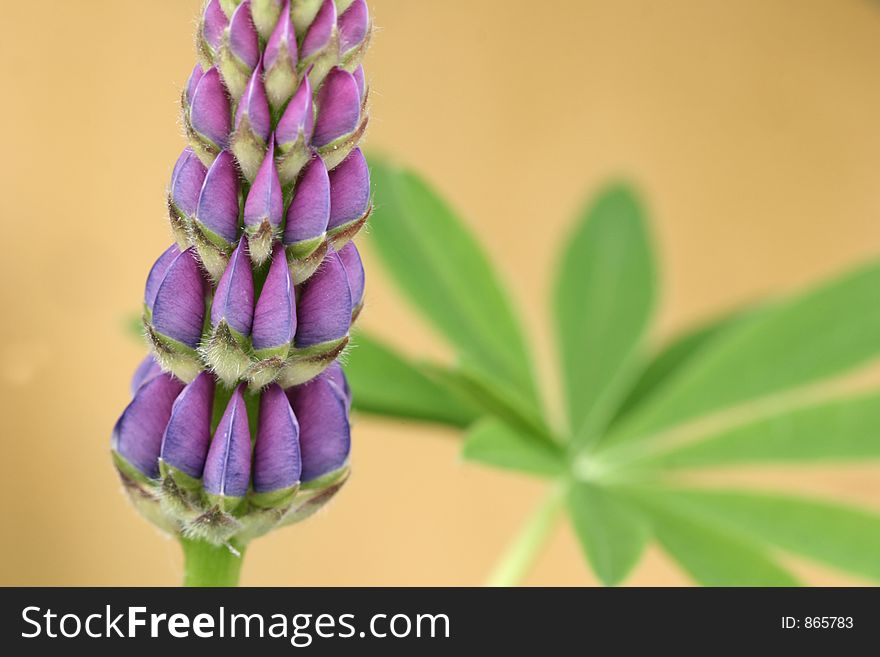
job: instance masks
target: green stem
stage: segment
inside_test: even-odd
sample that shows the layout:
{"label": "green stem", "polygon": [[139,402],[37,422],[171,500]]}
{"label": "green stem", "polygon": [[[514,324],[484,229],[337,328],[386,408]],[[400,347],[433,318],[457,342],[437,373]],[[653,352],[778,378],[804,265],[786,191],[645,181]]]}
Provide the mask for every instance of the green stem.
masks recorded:
{"label": "green stem", "polygon": [[562,509],[565,496],[565,485],[555,485],[542,503],[531,516],[497,563],[487,582],[487,586],[506,587],[519,585],[533,566],[551,531],[554,527]]}
{"label": "green stem", "polygon": [[234,550],[225,545],[217,546],[205,541],[189,539],[181,537],[180,541],[184,554],[184,586],[191,587],[228,587],[237,586],[244,554],[244,546],[235,546]]}

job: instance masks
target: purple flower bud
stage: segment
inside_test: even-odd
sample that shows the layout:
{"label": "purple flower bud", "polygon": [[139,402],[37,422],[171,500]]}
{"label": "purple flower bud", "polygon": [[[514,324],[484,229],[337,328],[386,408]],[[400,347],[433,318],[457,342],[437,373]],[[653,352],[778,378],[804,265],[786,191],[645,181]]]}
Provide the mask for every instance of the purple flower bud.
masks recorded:
{"label": "purple flower bud", "polygon": [[188,115],[188,124],[191,136],[197,141],[192,146],[208,166],[216,152],[226,147],[231,123],[229,100],[217,69],[212,67],[202,76],[196,88]]}
{"label": "purple flower bud", "polygon": [[273,255],[273,259],[267,277],[256,306],[254,317],[252,342],[258,357],[269,355],[287,356],[287,352],[296,331],[297,320],[294,287],[287,264],[283,247],[277,243]]}
{"label": "purple flower bud", "polygon": [[195,213],[199,199],[201,189],[207,173],[207,169],[198,158],[191,147],[187,147],[180,156],[173,170],[170,188],[170,199],[177,211],[185,217],[190,217]]}
{"label": "purple flower bud", "polygon": [[370,22],[366,0],[354,0],[350,7],[345,10],[339,17],[338,22],[340,56],[344,60],[350,56],[354,50],[365,43],[369,34]]}
{"label": "purple flower bud", "polygon": [[256,67],[260,59],[260,51],[257,33],[251,17],[250,0],[246,0],[234,11],[229,24],[229,43],[230,51],[251,71]]}
{"label": "purple flower bud", "polygon": [[292,255],[297,258],[307,258],[324,239],[330,216],[330,179],[323,162],[319,157],[313,157],[305,167],[298,180],[292,200],[288,209],[283,241],[284,244],[291,247]]}
{"label": "purple flower bud", "polygon": [[275,138],[280,155],[279,162],[279,174],[283,185],[288,185],[294,181],[302,168],[311,156],[310,145],[314,129],[314,108],[310,82],[306,76],[288,104],[276,128]]}
{"label": "purple flower bud", "polygon": [[253,15],[253,19],[262,38],[267,39],[269,38],[282,10],[282,0],[251,0],[251,11]]}
{"label": "purple flower bud", "polygon": [[262,78],[262,67],[258,65],[254,71],[240,100],[235,119],[235,131],[232,138],[232,149],[247,180],[252,182],[264,158],[267,144],[271,131],[271,119],[268,101]]}
{"label": "purple flower bud", "polygon": [[[251,439],[247,411],[243,395],[244,387],[239,385],[232,395],[211,442],[206,461],[203,476],[205,492],[216,498],[232,498],[229,502],[233,505],[247,494],[249,485],[251,466]],[[221,499],[216,501],[225,507],[225,502]]]}
{"label": "purple flower bud", "polygon": [[196,218],[204,227],[230,244],[238,242],[239,212],[239,180],[232,155],[224,150],[218,156],[208,171],[201,190],[196,211]]}
{"label": "purple flower bud", "polygon": [[328,230],[335,248],[339,249],[356,234],[368,217],[370,209],[370,175],[368,165],[360,149],[355,148],[346,159],[330,172],[331,208]]}
{"label": "purple flower bud", "polygon": [[218,66],[232,98],[236,99],[240,97],[252,72],[259,62],[261,54],[256,29],[251,19],[250,2],[246,0],[234,11],[225,35],[218,60]]}
{"label": "purple flower bud", "polygon": [[290,389],[288,395],[300,428],[300,447],[302,462],[301,478],[304,485],[346,468],[350,450],[350,433],[347,404],[344,394],[325,374],[310,382]]}
{"label": "purple flower bud", "polygon": [[201,337],[205,310],[205,282],[198,264],[190,248],[175,257],[168,266],[156,291],[152,307],[152,326],[157,333],[194,349],[198,346]]}
{"label": "purple flower bud", "polygon": [[272,384],[262,394],[260,406],[260,422],[254,449],[253,482],[254,491],[258,494],[276,493],[299,485],[302,468],[299,439],[299,425],[284,391],[277,384]]}
{"label": "purple flower bud", "polygon": [[351,389],[341,365],[338,361],[334,361],[324,372],[322,376],[324,376],[335,384],[343,394],[346,401],[346,405],[349,411],[351,410],[352,398],[352,394]]}
{"label": "purple flower bud", "polygon": [[347,336],[352,314],[352,303],[346,270],[338,254],[331,251],[313,276],[304,284],[297,306],[298,324],[295,339],[295,343],[298,348],[306,348],[343,339]]}
{"label": "purple flower bud", "polygon": [[232,255],[226,269],[217,286],[211,311],[212,326],[217,327],[223,320],[233,330],[243,337],[251,334],[254,316],[254,289],[253,276],[246,248],[246,241],[242,238]]}
{"label": "purple flower bud", "polygon": [[163,464],[179,471],[191,477],[199,480],[202,476],[211,438],[211,426],[215,385],[213,377],[208,372],[202,372],[180,393],[173,405],[170,418],[165,429],[161,445],[160,458]]}
{"label": "purple flower bud", "polygon": [[177,245],[172,245],[158,258],[152,267],[148,275],[145,287],[144,301],[145,307],[151,315],[157,292],[171,263],[179,256],[181,252]]}
{"label": "purple flower bud", "polygon": [[142,361],[137,368],[131,380],[130,388],[133,396],[136,394],[138,389],[144,384],[162,373],[161,368],[152,355],[148,354]]}
{"label": "purple flower bud", "polygon": [[333,0],[325,0],[309,26],[300,51],[301,61],[306,63],[312,61],[319,55],[331,44],[333,33],[337,18],[336,9]]}
{"label": "purple flower bud", "polygon": [[258,265],[266,261],[271,254],[272,246],[284,216],[284,203],[281,185],[275,165],[274,150],[274,139],[271,142],[248,195],[244,210],[244,221],[249,241],[251,259]]}
{"label": "purple flower bud", "polygon": [[357,82],[352,74],[336,67],[328,75],[319,91],[317,100],[318,112],[314,131],[313,144],[319,148],[343,139],[356,131],[360,122],[361,99]]}
{"label": "purple flower bud", "polygon": [[228,23],[228,19],[220,4],[219,0],[210,0],[205,9],[202,18],[200,30],[200,36],[203,41],[211,50],[202,54],[210,60],[212,54],[217,51],[220,45],[223,33]]}
{"label": "purple flower bud", "polygon": [[146,477],[155,478],[159,475],[159,457],[163,434],[171,413],[173,403],[183,388],[183,384],[172,376],[166,374],[162,374],[146,382],[138,389],[133,399],[115,425],[111,440],[112,450],[123,463]]}
{"label": "purple flower bud", "polygon": [[283,106],[296,90],[297,80],[297,65],[298,53],[296,36],[291,17],[289,0],[285,0],[281,15],[266,46],[263,57],[264,79],[267,93],[271,106],[277,110]]}
{"label": "purple flower bud", "polygon": [[363,305],[363,301],[365,285],[365,273],[360,255],[354,243],[350,241],[338,252],[339,256],[342,261],[346,271],[350,288],[353,306],[352,321],[357,317]]}
{"label": "purple flower bud", "polygon": [[204,75],[204,71],[200,64],[196,64],[188,80],[184,93],[184,102],[187,109],[192,103],[196,88],[199,82]]}
{"label": "purple flower bud", "polygon": [[352,73],[357,84],[362,107],[364,102],[366,94],[366,80],[363,66],[358,66]]}

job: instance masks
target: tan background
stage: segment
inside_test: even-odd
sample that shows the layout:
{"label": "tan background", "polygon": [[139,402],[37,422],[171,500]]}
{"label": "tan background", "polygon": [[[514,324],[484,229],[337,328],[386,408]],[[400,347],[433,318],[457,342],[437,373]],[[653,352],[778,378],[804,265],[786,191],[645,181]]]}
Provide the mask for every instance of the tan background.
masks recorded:
{"label": "tan background", "polygon": [[[641,1],[371,0],[379,30],[367,64],[375,100],[368,144],[419,166],[467,217],[512,285],[549,381],[553,375],[548,328],[543,317],[554,255],[583,196],[610,177],[624,174],[638,181],[649,201],[663,262],[665,293],[656,337],[739,302],[800,285],[876,254],[880,245],[880,4],[862,0]],[[148,267],[169,241],[163,190],[183,142],[178,123],[177,96],[194,60],[193,35],[199,0],[57,0],[37,3],[3,0],[0,27],[0,119],[3,153],[0,159],[0,208],[5,236],[0,265],[0,498],[3,507],[0,584],[152,585],[177,583],[182,570],[178,550],[128,508],[107,454],[110,428],[128,400],[128,378],[144,350],[123,331],[124,317],[137,312]],[[453,432],[361,419],[355,429],[354,478],[333,506],[313,521],[260,540],[251,549],[242,580],[248,584],[478,584],[539,495],[540,484],[461,463]],[[375,263],[370,261],[366,325],[416,352],[444,355],[437,338],[404,307]],[[777,471],[736,476],[880,504],[879,469]],[[534,584],[593,584],[569,529],[560,527],[530,580]],[[654,549],[630,581],[635,584],[679,584],[687,581]],[[815,584],[857,582],[797,561],[794,568]]]}

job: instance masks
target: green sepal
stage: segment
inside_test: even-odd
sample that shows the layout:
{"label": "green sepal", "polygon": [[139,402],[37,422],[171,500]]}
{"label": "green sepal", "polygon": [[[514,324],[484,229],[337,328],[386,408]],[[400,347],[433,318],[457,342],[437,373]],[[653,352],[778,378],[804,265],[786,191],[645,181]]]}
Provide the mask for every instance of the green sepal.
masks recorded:
{"label": "green sepal", "polygon": [[291,60],[287,51],[283,48],[274,66],[264,72],[264,84],[270,105],[275,112],[279,111],[292,96],[298,87],[299,78],[297,74],[296,63]]}
{"label": "green sepal", "polygon": [[316,377],[322,372],[342,353],[349,342],[349,335],[340,339],[327,342],[304,349],[293,348],[284,366],[278,376],[277,381],[284,388],[302,384]]}
{"label": "green sepal", "polygon": [[190,522],[184,525],[182,533],[186,538],[194,538],[201,539],[216,545],[220,545],[226,543],[243,529],[243,525],[238,519],[218,506],[213,506]]}
{"label": "green sepal", "polygon": [[357,219],[335,227],[329,230],[327,234],[329,241],[336,252],[340,250],[352,239],[353,239],[366,223],[372,211],[372,205],[362,217]]}
{"label": "green sepal", "polygon": [[296,2],[291,3],[291,15],[297,37],[300,39],[305,35],[315,18],[323,3],[323,0],[299,0]]}
{"label": "green sepal", "polygon": [[147,488],[155,489],[158,482],[146,476],[136,468],[115,450],[111,450],[112,459],[115,466],[119,472],[120,476],[128,479],[134,484]]}
{"label": "green sepal", "polygon": [[329,248],[329,242],[324,238],[309,256],[299,259],[292,255],[290,249],[287,250],[287,255],[288,267],[295,285],[299,285],[307,280],[311,277],[320,265],[327,253]]}
{"label": "green sepal", "polygon": [[230,150],[234,154],[242,172],[247,181],[252,183],[258,172],[259,168],[263,161],[268,147],[265,141],[251,129],[249,118],[244,116],[230,138]]}
{"label": "green sepal", "polygon": [[283,187],[287,187],[294,183],[303,167],[307,164],[311,156],[309,144],[306,141],[302,130],[300,130],[297,140],[291,144],[279,145],[276,160],[276,165],[279,179]]}
{"label": "green sepal", "polygon": [[157,482],[145,476],[114,450],[111,450],[112,459],[125,490],[132,504],[139,513],[151,523],[163,531],[173,535],[180,529],[175,521],[164,514],[159,498]]}
{"label": "green sepal", "polygon": [[[183,118],[183,122],[186,136],[190,146],[206,168],[210,168],[216,158],[222,149],[219,145],[205,138],[201,135],[192,127],[190,115],[184,105]],[[210,68],[211,64],[204,68]]]}
{"label": "green sepal", "polygon": [[253,22],[260,36],[264,40],[268,40],[279,18],[282,6],[285,4],[276,0],[251,0],[251,14]]}
{"label": "green sepal", "polygon": [[160,459],[159,462],[160,474],[163,479],[169,478],[173,480],[178,487],[187,492],[198,492],[202,490],[202,483],[201,479],[193,477],[174,467],[166,463],[164,460]]}
{"label": "green sepal", "polygon": [[236,497],[212,494],[205,492],[205,498],[210,506],[215,507],[224,513],[233,514],[242,507],[245,497]]}
{"label": "green sepal", "polygon": [[248,381],[250,390],[254,391],[261,390],[277,379],[286,362],[284,357],[277,356],[270,358],[260,360],[252,364],[244,376]]}
{"label": "green sepal", "polygon": [[261,493],[251,492],[248,497],[249,502],[253,505],[261,509],[276,509],[288,507],[291,505],[300,487],[298,483],[289,487],[268,493]]}
{"label": "green sepal", "polygon": [[235,10],[241,2],[243,0],[219,0],[219,4],[228,18],[231,18]]}
{"label": "green sepal", "polygon": [[249,254],[252,261],[256,266],[260,266],[270,258],[276,238],[278,237],[279,229],[271,224],[268,218],[264,218],[262,222],[255,226],[245,226],[245,232],[248,238]]}
{"label": "green sepal", "polygon": [[244,92],[252,72],[246,64],[233,54],[230,48],[229,39],[229,32],[228,27],[224,33],[216,60],[216,65],[222,77],[228,91],[233,101],[238,101]]}
{"label": "green sepal", "polygon": [[308,518],[329,502],[346,482],[350,472],[350,466],[346,465],[341,468],[320,478],[302,485],[299,492],[294,499],[294,503],[279,522],[279,527],[297,523]]}
{"label": "green sepal", "polygon": [[303,240],[286,246],[286,251],[288,258],[288,262],[292,259],[299,260],[305,259],[312,255],[322,244],[326,238],[326,233],[322,233],[321,235],[307,240]]}
{"label": "green sepal", "polygon": [[200,260],[215,284],[219,281],[226,268],[234,246],[228,243],[224,238],[208,228],[195,216],[191,223],[191,240],[197,251]]}
{"label": "green sepal", "polygon": [[337,64],[339,59],[339,44],[338,31],[334,28],[333,32],[329,41],[325,48],[298,62],[298,71],[301,76],[307,71],[310,83],[313,89],[318,89],[326,76]]}
{"label": "green sepal", "polygon": [[153,354],[163,371],[169,371],[186,384],[192,382],[203,369],[203,363],[196,350],[155,330],[151,323],[145,322],[146,334],[151,345]]}
{"label": "green sepal", "polygon": [[190,219],[174,202],[169,193],[167,201],[169,220],[174,238],[180,250],[184,251],[191,245],[190,228]]}
{"label": "green sepal", "polygon": [[356,129],[348,135],[344,135],[329,143],[317,149],[319,155],[323,160],[328,171],[334,168],[349,156],[351,152],[360,141],[366,130],[369,120],[369,116],[364,114],[360,123]]}
{"label": "green sepal", "polygon": [[214,329],[210,337],[202,344],[201,351],[205,360],[210,366],[216,375],[225,383],[231,386],[240,379],[251,366],[250,344],[247,338],[229,326],[225,320],[221,320]]}

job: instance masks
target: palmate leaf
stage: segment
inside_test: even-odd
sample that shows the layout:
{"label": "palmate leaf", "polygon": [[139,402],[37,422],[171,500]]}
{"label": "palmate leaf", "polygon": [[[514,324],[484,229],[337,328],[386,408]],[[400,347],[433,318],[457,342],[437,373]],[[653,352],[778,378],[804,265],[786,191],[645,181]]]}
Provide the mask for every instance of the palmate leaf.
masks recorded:
{"label": "palmate leaf", "polygon": [[725,431],[650,455],[640,462],[666,469],[697,468],[711,466],[726,466],[753,463],[807,463],[821,461],[852,461],[880,458],[880,391],[857,396],[827,400],[815,405],[792,409],[732,428]]}
{"label": "palmate leaf", "polygon": [[615,413],[612,425],[631,414],[661,389],[679,370],[699,357],[701,353],[723,334],[745,321],[756,316],[759,310],[755,308],[748,308],[727,313],[688,330],[674,337],[651,357]]}
{"label": "palmate leaf", "polygon": [[571,433],[579,443],[594,437],[586,425],[588,418],[595,418],[599,425],[610,418],[606,416],[619,401],[623,388],[651,316],[655,299],[654,263],[642,209],[632,190],[622,184],[604,189],[596,202],[587,208],[565,251],[555,293],[555,312],[561,364]]}
{"label": "palmate leaf", "polygon": [[627,496],[630,501],[641,509],[650,520],[651,531],[666,553],[678,563],[697,583],[707,586],[794,586],[798,584],[795,578],[771,558],[758,542],[749,539],[700,514],[653,489],[628,489]]}
{"label": "palmate leaf", "polygon": [[616,497],[612,492],[589,483],[575,483],[569,488],[568,507],[573,526],[582,546],[585,556],[602,583],[609,587],[621,583],[637,563],[643,551],[650,532],[644,517],[623,500]]}
{"label": "palmate leaf", "polygon": [[880,514],[840,504],[772,493],[729,491],[645,489],[644,499],[674,508],[708,526],[715,526],[745,539],[760,541],[858,575],[880,581]]}
{"label": "palmate leaf", "polygon": [[528,352],[520,328],[505,292],[481,247],[445,202],[417,174],[390,165],[380,160],[372,159],[372,175],[376,190],[375,210],[371,219],[371,241],[393,279],[410,301],[456,348],[465,364],[492,378],[496,385],[511,388],[533,405],[538,405]]}
{"label": "palmate leaf", "polygon": [[810,384],[844,373],[877,357],[880,352],[880,265],[872,264],[783,303],[725,333],[696,358],[675,374],[663,388],[618,426],[608,439],[612,443],[642,438],[710,413]]}
{"label": "palmate leaf", "polygon": [[354,409],[364,412],[392,417],[440,423],[462,428],[469,426],[480,416],[480,412],[468,401],[422,371],[419,366],[406,360],[403,356],[364,333],[358,332],[353,339],[353,347],[348,353],[344,366],[346,374],[354,392],[353,399]]}
{"label": "palmate leaf", "polygon": [[465,459],[499,468],[520,471],[540,476],[553,477],[562,475],[566,465],[564,454],[559,446],[537,439],[533,436],[522,432],[497,419],[488,418],[479,422],[466,436],[462,453]]}

